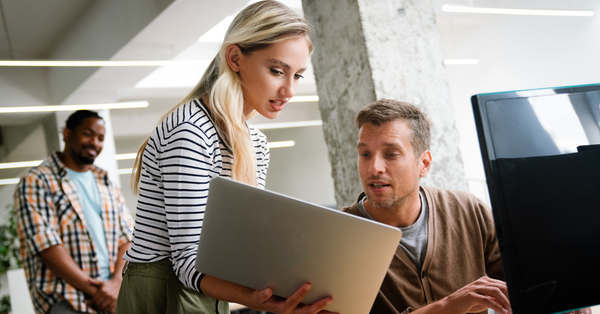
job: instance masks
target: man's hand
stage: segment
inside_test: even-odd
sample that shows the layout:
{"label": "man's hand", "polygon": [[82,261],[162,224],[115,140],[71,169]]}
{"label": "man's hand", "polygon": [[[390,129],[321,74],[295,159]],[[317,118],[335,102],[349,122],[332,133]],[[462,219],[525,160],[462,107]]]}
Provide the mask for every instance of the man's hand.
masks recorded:
{"label": "man's hand", "polygon": [[474,313],[481,312],[489,308],[499,313],[507,314],[512,313],[508,297],[508,291],[505,282],[484,276],[458,290],[445,298],[414,311],[413,314],[431,314],[435,313],[456,314]]}
{"label": "man's hand", "polygon": [[105,313],[115,313],[117,297],[120,289],[121,282],[121,278],[114,278],[106,281],[96,280],[91,278],[88,280],[90,283],[98,288],[98,290],[92,297],[89,301],[92,307],[96,309],[97,311]]}
{"label": "man's hand", "polygon": [[585,309],[580,309],[578,310],[565,313],[566,314],[592,314],[592,312],[591,308],[583,308]]}
{"label": "man's hand", "polygon": [[480,312],[490,308],[499,313],[512,313],[508,296],[508,291],[505,282],[484,276],[458,290],[440,301],[444,307],[444,313],[454,313],[459,314]]}

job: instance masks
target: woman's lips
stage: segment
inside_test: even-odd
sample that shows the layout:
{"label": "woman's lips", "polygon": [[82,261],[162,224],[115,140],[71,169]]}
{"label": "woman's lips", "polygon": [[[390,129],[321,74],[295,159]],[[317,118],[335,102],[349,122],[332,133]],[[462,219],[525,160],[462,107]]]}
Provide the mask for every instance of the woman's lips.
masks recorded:
{"label": "woman's lips", "polygon": [[274,110],[279,111],[281,111],[286,103],[287,103],[287,101],[279,100],[270,100],[271,106]]}

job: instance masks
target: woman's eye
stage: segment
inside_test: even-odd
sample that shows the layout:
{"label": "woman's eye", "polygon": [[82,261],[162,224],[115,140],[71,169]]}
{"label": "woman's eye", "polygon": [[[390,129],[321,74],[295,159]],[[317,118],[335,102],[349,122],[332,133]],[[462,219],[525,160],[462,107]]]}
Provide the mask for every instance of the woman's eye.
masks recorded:
{"label": "woman's eye", "polygon": [[276,75],[280,75],[284,73],[283,72],[279,70],[275,69],[271,69],[271,72]]}
{"label": "woman's eye", "polygon": [[299,79],[304,78],[304,76],[300,74],[296,74],[295,77],[295,79]]}

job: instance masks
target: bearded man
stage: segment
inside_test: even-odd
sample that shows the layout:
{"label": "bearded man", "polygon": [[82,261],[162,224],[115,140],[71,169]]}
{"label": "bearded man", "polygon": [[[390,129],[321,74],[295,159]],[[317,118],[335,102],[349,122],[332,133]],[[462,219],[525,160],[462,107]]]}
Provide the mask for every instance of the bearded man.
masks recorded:
{"label": "bearded man", "polygon": [[94,160],[102,151],[105,133],[104,121],[95,111],[81,110],[70,115],[63,130],[64,150],[50,155],[40,166],[30,169],[21,179],[15,193],[16,218],[26,277],[36,313],[92,313],[99,312],[114,313],[124,265],[123,255],[130,246],[132,235],[132,221],[119,189],[109,181],[107,172],[93,165]]}

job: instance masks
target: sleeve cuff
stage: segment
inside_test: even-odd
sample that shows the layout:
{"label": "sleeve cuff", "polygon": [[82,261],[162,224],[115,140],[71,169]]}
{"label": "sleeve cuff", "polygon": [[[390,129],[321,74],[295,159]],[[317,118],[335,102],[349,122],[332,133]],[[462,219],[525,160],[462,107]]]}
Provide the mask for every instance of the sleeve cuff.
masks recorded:
{"label": "sleeve cuff", "polygon": [[199,292],[204,295],[204,294],[201,288],[201,282],[205,275],[204,273],[201,273],[199,278],[197,282],[197,288],[198,292]]}
{"label": "sleeve cuff", "polygon": [[33,235],[27,242],[27,248],[34,256],[45,250],[51,247],[63,243],[59,236],[54,230],[49,229],[45,229]]}

